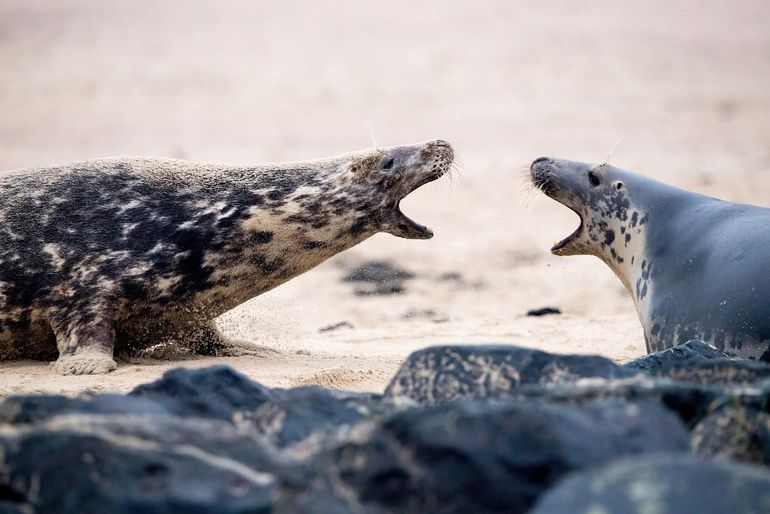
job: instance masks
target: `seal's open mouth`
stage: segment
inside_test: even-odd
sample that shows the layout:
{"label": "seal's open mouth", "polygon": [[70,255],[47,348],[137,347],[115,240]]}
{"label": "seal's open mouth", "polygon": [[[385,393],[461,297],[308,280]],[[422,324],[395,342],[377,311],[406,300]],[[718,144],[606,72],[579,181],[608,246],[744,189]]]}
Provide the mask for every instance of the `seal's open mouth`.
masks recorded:
{"label": "seal's open mouth", "polygon": [[391,209],[391,213],[386,223],[386,231],[399,237],[410,239],[431,239],[434,234],[431,228],[416,222],[402,212],[400,206],[401,200],[421,187],[440,178],[450,171],[454,158],[453,148],[448,143],[439,140],[428,144],[432,152],[428,170],[423,170],[418,176],[408,177],[403,177],[402,193]]}
{"label": "seal's open mouth", "polygon": [[583,229],[583,218],[581,214],[574,209],[567,205],[562,203],[576,214],[578,215],[580,222],[579,226],[569,235],[565,238],[555,243],[551,248],[551,254],[559,255],[563,252],[561,252],[567,245],[576,240],[581,236]]}
{"label": "seal's open mouth", "polygon": [[411,239],[428,239],[432,238],[434,234],[431,228],[416,222],[403,213],[400,208],[400,200],[396,205],[394,211],[395,214],[391,223],[394,227],[396,231],[391,230],[391,233],[400,237]]}
{"label": "seal's open mouth", "polygon": [[566,248],[581,236],[584,226],[583,214],[571,205],[569,201],[565,201],[565,195],[558,183],[554,182],[554,178],[555,168],[550,159],[546,158],[541,158],[534,161],[530,168],[530,179],[533,186],[541,191],[547,196],[568,208],[578,216],[579,220],[579,225],[570,235],[554,244],[551,249],[551,253],[558,255],[566,255],[570,251]]}
{"label": "seal's open mouth", "polygon": [[[393,214],[389,223],[390,227],[389,232],[396,236],[411,239],[428,239],[432,238],[434,234],[431,228],[416,222],[401,211],[400,204],[403,198],[396,202],[392,210]],[[431,173],[408,192],[404,197],[423,186],[440,178],[450,170],[452,159],[450,158],[442,160],[440,164]]]}

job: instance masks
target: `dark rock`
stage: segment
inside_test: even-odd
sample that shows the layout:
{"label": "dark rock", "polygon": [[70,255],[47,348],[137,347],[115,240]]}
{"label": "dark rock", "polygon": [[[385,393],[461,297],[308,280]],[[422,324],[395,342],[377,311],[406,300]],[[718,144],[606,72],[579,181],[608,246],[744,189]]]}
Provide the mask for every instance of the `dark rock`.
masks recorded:
{"label": "dark rock", "polygon": [[342,329],[355,329],[354,325],[348,321],[342,321],[337,323],[320,328],[319,331],[321,333],[330,332]]}
{"label": "dark rock", "polygon": [[749,385],[703,385],[694,383],[676,382],[669,379],[639,375],[630,378],[618,380],[605,380],[537,386],[527,385],[513,391],[506,397],[524,400],[582,405],[596,400],[611,399],[632,403],[643,402],[658,404],[675,412],[691,428],[717,407],[726,404],[740,405],[766,411],[770,405],[770,381]]}
{"label": "dark rock", "polygon": [[139,386],[132,391],[129,395],[156,401],[165,405],[177,415],[232,420],[236,413],[242,411],[255,411],[265,402],[275,397],[275,393],[271,389],[255,382],[226,366],[214,366],[201,369],[176,368],[165,373],[160,380]]}
{"label": "dark rock", "polygon": [[[336,430],[361,421],[365,416],[373,416],[380,408],[377,395],[367,394],[344,393],[318,387],[304,387],[285,390],[267,388],[225,366],[216,366],[202,369],[178,368],[165,373],[161,379],[152,383],[138,387],[129,394],[159,402],[175,415],[185,417],[197,417],[230,421],[245,429],[253,430],[277,446],[282,447],[294,444],[315,433]],[[390,412],[383,403],[384,412]]]}
{"label": "dark rock", "polygon": [[660,377],[667,377],[677,381],[692,382],[711,385],[718,384],[745,384],[770,379],[770,364],[746,359],[733,359],[723,352],[701,341],[691,340],[684,344],[631,361],[622,367]]}
{"label": "dark rock", "polygon": [[464,275],[460,272],[456,271],[446,272],[442,273],[437,277],[437,281],[441,282],[445,282],[464,283],[465,281]]}
{"label": "dark rock", "polygon": [[525,315],[532,317],[539,317],[547,315],[559,315],[562,313],[560,309],[552,307],[545,307],[537,309],[529,310]]}
{"label": "dark rock", "polygon": [[0,488],[19,505],[29,505],[33,512],[82,513],[145,513],[209,512],[238,513],[270,512],[271,494],[278,474],[286,467],[257,439],[237,432],[235,428],[225,422],[175,418],[171,416],[98,416],[67,415],[16,433],[5,432],[0,438],[3,460],[3,472]]}
{"label": "dark rock", "polygon": [[603,468],[572,474],[544,496],[530,514],[644,514],[653,512],[657,514],[681,514],[685,513],[716,514],[736,513],[747,514],[760,514],[770,512],[770,475],[765,469],[748,465],[700,460],[687,455],[672,455],[638,458],[617,462]]}
{"label": "dark rock", "polygon": [[443,323],[449,321],[449,317],[432,309],[410,309],[402,314],[401,319],[407,321],[411,321],[419,319],[427,320],[436,323]]}
{"label": "dark rock", "polygon": [[362,296],[381,295],[400,294],[405,292],[404,282],[412,279],[416,276],[411,272],[396,266],[386,261],[369,261],[350,270],[343,278],[344,282],[362,283],[367,285],[358,287],[353,291],[357,295]]}
{"label": "dark rock", "polygon": [[331,431],[357,423],[374,412],[369,398],[362,396],[341,397],[326,389],[318,387],[302,387],[288,390],[264,403],[252,413],[244,414],[240,422],[249,426],[265,437],[278,447],[284,447],[301,441],[313,434]]}
{"label": "dark rock", "polygon": [[401,282],[385,282],[387,283],[376,284],[372,287],[359,287],[354,290],[354,294],[357,296],[379,296],[401,294],[405,293],[406,289]]}
{"label": "dark rock", "polygon": [[677,381],[697,383],[707,385],[726,384],[749,384],[770,379],[770,367],[768,363],[749,360],[723,359],[680,363],[658,373],[658,375],[670,378]]}
{"label": "dark rock", "polygon": [[727,354],[704,342],[697,340],[691,340],[680,345],[635,359],[625,364],[624,367],[631,369],[642,371],[652,374],[656,374],[678,364],[685,362],[695,362],[723,358],[728,358]]}
{"label": "dark rock", "polygon": [[349,270],[347,274],[343,277],[343,282],[358,282],[381,283],[410,280],[415,277],[415,274],[405,269],[394,265],[387,261],[379,261],[375,260],[364,263]]}
{"label": "dark rock", "polygon": [[599,402],[580,408],[519,402],[503,404],[471,402],[402,412],[368,428],[332,450],[321,453],[312,463],[318,473],[336,477],[328,482],[336,488],[336,496],[356,496],[362,504],[396,513],[449,513],[526,512],[540,494],[566,474],[574,470],[605,463],[620,456],[663,451],[683,451],[690,448],[686,430],[676,416],[657,406],[641,404],[631,406],[616,402]]}
{"label": "dark rock", "polygon": [[105,415],[140,414],[169,414],[172,410],[163,405],[147,399],[115,394],[104,394],[100,395],[85,395],[75,398],[45,395],[11,397],[0,403],[0,423],[16,424],[35,423],[62,414],[101,414]]}
{"label": "dark rock", "polygon": [[551,384],[589,377],[616,378],[632,376],[634,372],[620,367],[608,359],[599,356],[559,355],[514,346],[498,345],[436,346],[412,353],[402,365],[386,389],[385,396],[406,396],[423,405],[434,405],[453,401],[477,398],[510,398],[516,388],[526,384]]}
{"label": "dark rock", "polygon": [[691,434],[692,447],[698,455],[710,458],[730,459],[750,463],[770,465],[770,414],[755,409],[727,404],[709,414],[696,425]]}
{"label": "dark rock", "polygon": [[477,279],[475,280],[469,280],[460,272],[453,271],[451,272],[446,272],[441,274],[435,278],[436,282],[448,285],[455,289],[470,289],[479,290],[486,287],[486,283],[482,280]]}

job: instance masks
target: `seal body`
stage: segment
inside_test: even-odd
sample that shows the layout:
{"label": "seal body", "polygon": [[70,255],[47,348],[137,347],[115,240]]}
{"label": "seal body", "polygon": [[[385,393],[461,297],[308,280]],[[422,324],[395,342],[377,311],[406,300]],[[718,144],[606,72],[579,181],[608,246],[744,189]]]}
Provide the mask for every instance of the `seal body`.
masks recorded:
{"label": "seal body", "polygon": [[298,275],[382,230],[405,238],[430,238],[431,230],[410,220],[399,209],[399,201],[413,190],[445,174],[454,158],[451,146],[441,140],[426,143],[360,152],[329,159],[276,165],[236,167],[151,158],[113,158],[40,169],[20,170],[0,176],[0,359],[53,359],[58,372],[79,374],[105,372],[114,368],[113,351],[137,355],[167,347],[214,354],[228,347],[211,321],[218,315]]}
{"label": "seal body", "polygon": [[676,188],[606,164],[596,165],[541,157],[532,163],[530,170],[532,182],[547,195],[573,210],[580,218],[580,226],[574,233],[554,246],[552,252],[558,255],[595,255],[611,267],[633,298],[644,331],[648,351],[653,352],[672,347],[692,339],[703,340],[732,355],[767,359],[770,340],[770,209],[724,201]]}

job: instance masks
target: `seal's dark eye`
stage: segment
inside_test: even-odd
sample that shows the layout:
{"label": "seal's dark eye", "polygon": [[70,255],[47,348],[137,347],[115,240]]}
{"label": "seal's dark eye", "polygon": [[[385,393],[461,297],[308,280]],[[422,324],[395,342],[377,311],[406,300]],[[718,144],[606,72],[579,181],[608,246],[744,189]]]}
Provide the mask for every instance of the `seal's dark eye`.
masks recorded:
{"label": "seal's dark eye", "polygon": [[394,166],[394,159],[390,158],[392,159],[388,159],[383,165],[383,169],[389,170],[390,169]]}
{"label": "seal's dark eye", "polygon": [[598,186],[600,184],[600,180],[599,175],[592,171],[589,171],[588,174],[589,183],[594,187]]}
{"label": "seal's dark eye", "polygon": [[623,186],[623,183],[622,182],[618,182],[616,185],[616,189],[619,190],[621,190]]}

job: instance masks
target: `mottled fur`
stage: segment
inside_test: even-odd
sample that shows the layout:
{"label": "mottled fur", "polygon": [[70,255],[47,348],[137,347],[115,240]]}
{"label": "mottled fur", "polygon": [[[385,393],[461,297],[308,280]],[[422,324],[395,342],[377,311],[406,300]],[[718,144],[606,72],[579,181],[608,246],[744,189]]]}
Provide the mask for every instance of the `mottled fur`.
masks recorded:
{"label": "mottled fur", "polygon": [[371,150],[323,160],[251,167],[207,165],[169,159],[121,158],[88,161],[47,168],[15,171],[0,177],[0,359],[54,359],[58,353],[57,370],[63,373],[97,373],[114,369],[113,351],[134,354],[165,347],[186,348],[212,354],[228,346],[211,322],[216,316],[300,274],[381,230],[409,238],[430,238],[430,231],[406,218],[397,207],[401,199],[416,188],[444,174],[454,155],[448,143],[434,141],[422,144]]}

